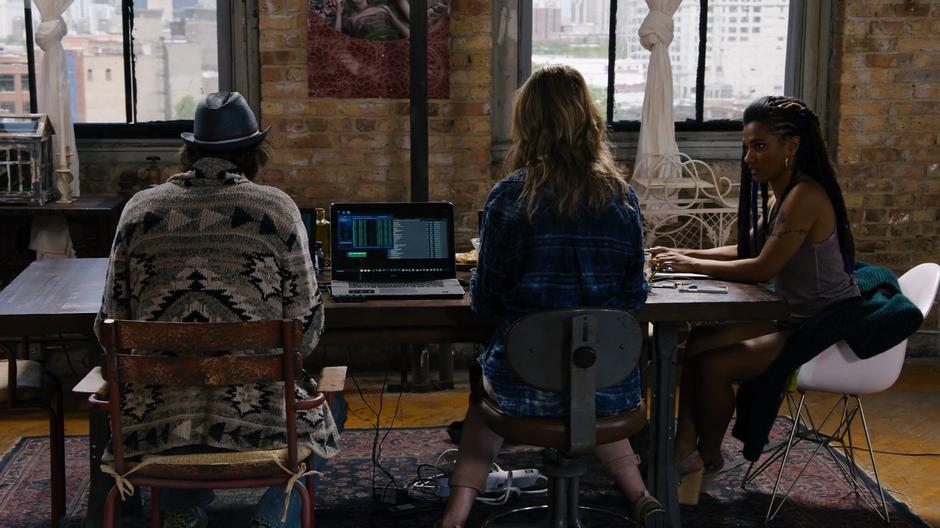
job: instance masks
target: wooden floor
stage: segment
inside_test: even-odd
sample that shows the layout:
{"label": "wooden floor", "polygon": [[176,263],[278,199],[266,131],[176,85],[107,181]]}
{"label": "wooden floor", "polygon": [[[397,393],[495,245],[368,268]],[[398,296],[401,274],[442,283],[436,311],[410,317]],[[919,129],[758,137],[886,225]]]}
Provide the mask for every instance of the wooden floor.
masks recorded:
{"label": "wooden floor", "polygon": [[[914,511],[931,525],[940,527],[940,421],[940,358],[908,359],[898,383],[888,391],[864,398],[865,411],[877,450],[906,454],[930,453],[934,456],[915,456],[879,453],[876,458],[883,485],[894,495],[911,506]],[[467,400],[466,387],[460,386],[456,391],[402,395],[395,420],[395,427],[417,427],[445,425],[464,416]],[[362,397],[353,383],[347,382],[346,395],[350,405],[348,428],[366,428],[374,426],[381,378],[361,379]],[[46,423],[40,414],[0,413],[0,453],[8,450],[18,437],[47,434]],[[87,413],[76,411],[67,415],[66,434],[87,434]],[[394,417],[398,399],[398,393],[385,393],[381,412],[381,424],[386,427]],[[807,400],[816,412],[833,401],[834,397],[812,396]]]}

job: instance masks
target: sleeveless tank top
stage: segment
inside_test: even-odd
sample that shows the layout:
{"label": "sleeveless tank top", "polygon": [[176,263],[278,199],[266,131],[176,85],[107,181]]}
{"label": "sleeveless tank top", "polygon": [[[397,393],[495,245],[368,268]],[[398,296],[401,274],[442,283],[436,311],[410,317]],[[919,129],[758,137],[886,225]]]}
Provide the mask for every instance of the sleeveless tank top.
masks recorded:
{"label": "sleeveless tank top", "polygon": [[791,259],[778,274],[775,280],[776,291],[787,300],[792,318],[802,319],[815,315],[833,302],[860,295],[854,276],[845,272],[837,232],[835,228],[829,238],[817,243],[811,242],[808,238]]}

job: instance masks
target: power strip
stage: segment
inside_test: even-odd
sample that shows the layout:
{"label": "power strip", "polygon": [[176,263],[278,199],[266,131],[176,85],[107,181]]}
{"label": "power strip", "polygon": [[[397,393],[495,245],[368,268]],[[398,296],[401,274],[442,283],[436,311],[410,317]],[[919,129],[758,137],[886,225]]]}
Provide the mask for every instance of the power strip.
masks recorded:
{"label": "power strip", "polygon": [[499,492],[504,491],[509,486],[521,489],[525,489],[534,486],[544,478],[538,470],[530,469],[491,471],[487,479],[486,492]]}
{"label": "power strip", "polygon": [[[546,478],[536,469],[529,469],[513,470],[509,471],[503,470],[490,471],[487,480],[485,493],[504,492],[508,486],[520,489],[526,489],[536,485]],[[435,496],[445,498],[450,495],[449,482],[448,477],[441,477],[436,480]]]}

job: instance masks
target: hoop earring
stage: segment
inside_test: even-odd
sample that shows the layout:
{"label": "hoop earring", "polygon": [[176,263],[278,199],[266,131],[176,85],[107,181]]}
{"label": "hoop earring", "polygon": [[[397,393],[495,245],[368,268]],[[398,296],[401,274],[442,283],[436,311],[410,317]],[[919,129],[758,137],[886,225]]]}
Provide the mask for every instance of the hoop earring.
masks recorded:
{"label": "hoop earring", "polygon": [[785,160],[785,168],[789,168],[789,157],[786,157]]}

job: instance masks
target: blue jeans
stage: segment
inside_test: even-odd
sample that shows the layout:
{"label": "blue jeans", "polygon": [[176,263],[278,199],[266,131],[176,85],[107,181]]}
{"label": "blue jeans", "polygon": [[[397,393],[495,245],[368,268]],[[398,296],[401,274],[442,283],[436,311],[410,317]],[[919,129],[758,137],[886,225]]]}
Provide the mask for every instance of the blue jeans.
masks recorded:
{"label": "blue jeans", "polygon": [[[280,485],[269,487],[258,503],[251,523],[251,527],[276,528],[301,528],[301,499],[298,491],[292,490],[286,523],[281,522],[284,506],[284,487]],[[161,503],[164,511],[207,507],[214,499],[216,494],[211,490],[163,489],[161,495]],[[330,409],[338,430],[343,432],[348,413],[348,405],[342,393],[334,393]],[[168,450],[163,454],[183,454],[184,450],[190,453],[195,451],[202,452],[222,451],[206,446],[187,446],[176,449]],[[317,457],[314,461],[314,470],[322,470],[327,464],[328,460]],[[317,483],[316,476],[313,482]]]}

